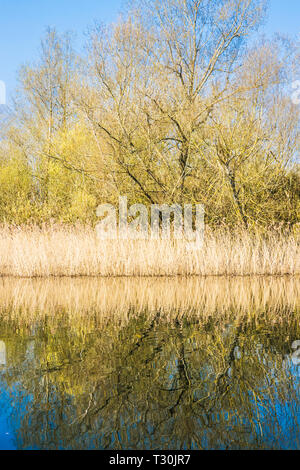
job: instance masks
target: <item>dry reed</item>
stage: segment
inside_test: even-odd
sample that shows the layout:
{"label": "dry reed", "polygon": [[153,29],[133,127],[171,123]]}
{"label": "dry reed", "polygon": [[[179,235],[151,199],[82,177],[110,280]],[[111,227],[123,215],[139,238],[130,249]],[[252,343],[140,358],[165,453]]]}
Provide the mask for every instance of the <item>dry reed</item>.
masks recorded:
{"label": "dry reed", "polygon": [[94,229],[87,227],[53,226],[41,228],[36,226],[26,227],[1,227],[0,232],[0,276],[33,277],[66,276],[148,276],[235,275],[239,276],[252,275],[300,275],[300,263],[299,242],[296,236],[285,235],[272,230],[267,237],[238,230],[232,233],[226,230],[213,231],[207,230],[203,246],[197,250],[188,250],[185,240],[150,240],[99,240]]}

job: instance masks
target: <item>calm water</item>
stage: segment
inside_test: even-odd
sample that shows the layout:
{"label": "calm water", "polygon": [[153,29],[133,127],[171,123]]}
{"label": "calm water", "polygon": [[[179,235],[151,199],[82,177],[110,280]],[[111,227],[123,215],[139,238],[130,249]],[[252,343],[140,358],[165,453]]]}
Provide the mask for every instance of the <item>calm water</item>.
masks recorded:
{"label": "calm water", "polygon": [[[279,284],[236,285],[233,289],[216,281],[191,290],[192,284],[177,285],[139,285],[135,288],[124,284],[107,286],[79,285],[46,285],[44,293],[42,284],[8,284],[0,287],[0,449],[266,449],[300,449],[300,361],[292,342],[300,339],[299,309],[295,301],[298,287]],[[140,302],[130,299],[131,294],[143,298]],[[79,293],[79,287],[88,294],[85,298]]]}

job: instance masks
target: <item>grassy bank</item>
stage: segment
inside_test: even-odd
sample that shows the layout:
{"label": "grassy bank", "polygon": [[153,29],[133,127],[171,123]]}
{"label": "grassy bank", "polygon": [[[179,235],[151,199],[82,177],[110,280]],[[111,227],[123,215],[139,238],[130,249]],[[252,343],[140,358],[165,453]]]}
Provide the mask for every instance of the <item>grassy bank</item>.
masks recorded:
{"label": "grassy bank", "polygon": [[244,276],[249,275],[300,275],[300,264],[299,241],[295,235],[284,235],[278,231],[271,231],[266,235],[249,233],[244,230],[237,230],[233,233],[226,230],[211,231],[207,229],[203,246],[198,250],[189,250],[185,241],[155,240],[136,241],[132,240],[99,241],[93,228],[61,226],[54,225],[42,228],[36,226],[18,227],[1,227],[0,232],[0,276],[33,277],[64,276],[153,276],[228,275]]}

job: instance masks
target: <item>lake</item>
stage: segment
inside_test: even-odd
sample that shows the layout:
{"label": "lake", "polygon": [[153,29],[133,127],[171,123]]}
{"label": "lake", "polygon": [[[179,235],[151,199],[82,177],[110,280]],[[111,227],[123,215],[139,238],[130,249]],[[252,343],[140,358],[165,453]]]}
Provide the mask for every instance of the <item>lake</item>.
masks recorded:
{"label": "lake", "polygon": [[147,278],[22,280],[6,278],[0,279],[0,449],[300,449],[300,337],[299,278],[196,278]]}

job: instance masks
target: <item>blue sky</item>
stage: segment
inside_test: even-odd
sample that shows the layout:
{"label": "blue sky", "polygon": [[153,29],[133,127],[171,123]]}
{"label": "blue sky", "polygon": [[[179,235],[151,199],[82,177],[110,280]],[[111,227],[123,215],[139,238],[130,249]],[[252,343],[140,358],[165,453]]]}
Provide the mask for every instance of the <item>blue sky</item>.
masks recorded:
{"label": "blue sky", "polygon": [[[89,25],[93,24],[94,20],[109,22],[117,17],[122,5],[122,0],[0,0],[0,79],[6,83],[8,97],[16,86],[16,74],[21,64],[34,60],[37,56],[41,38],[47,26],[55,26],[59,32],[69,30],[76,31],[78,38],[78,46],[84,41],[83,33]],[[269,16],[264,28],[268,36],[276,32],[287,33],[297,35],[300,31],[300,0],[269,0],[270,4]]]}

